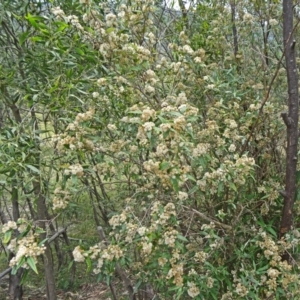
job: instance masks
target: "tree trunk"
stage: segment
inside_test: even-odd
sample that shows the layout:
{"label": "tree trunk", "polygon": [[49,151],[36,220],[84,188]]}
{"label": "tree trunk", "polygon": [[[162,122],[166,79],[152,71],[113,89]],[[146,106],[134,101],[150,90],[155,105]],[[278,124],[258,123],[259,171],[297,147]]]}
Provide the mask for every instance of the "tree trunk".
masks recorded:
{"label": "tree trunk", "polygon": [[233,37],[234,54],[235,58],[236,58],[239,49],[238,44],[238,35],[236,25],[235,19],[236,11],[236,5],[235,0],[230,2],[231,14],[232,29]]}
{"label": "tree trunk", "polygon": [[[21,283],[22,276],[23,272],[23,268],[19,268],[19,269],[15,275],[12,275],[10,272],[9,279],[9,295],[11,299],[16,300],[21,300],[23,295],[23,291]],[[19,208],[18,195],[17,180],[13,179],[15,180],[12,180],[12,189],[11,193],[12,197],[12,209],[13,219],[16,223],[20,216]],[[11,260],[14,256],[14,255],[11,251],[9,254],[9,260]]]}
{"label": "tree trunk", "polygon": [[[52,256],[51,249],[49,243],[45,243],[46,250],[44,256],[44,265],[46,281],[47,299],[50,300],[55,300],[57,299],[56,295],[55,282]],[[34,181],[33,186],[34,184],[34,191],[37,197],[37,210],[38,226],[42,228],[45,232],[40,235],[40,239],[43,240],[46,238],[46,232],[47,228],[46,224],[47,220],[47,209],[46,205],[45,198],[42,193],[41,188],[40,182]]]}
{"label": "tree trunk", "polygon": [[[15,275],[9,274],[9,296],[11,300],[21,300],[23,296],[23,289],[21,283],[22,276],[23,272],[23,268],[19,268],[16,274]],[[10,252],[9,259],[11,259],[14,257],[13,253],[11,253]]]}
{"label": "tree trunk", "polygon": [[[45,196],[44,196],[40,179],[39,177],[36,177],[33,182],[34,192],[37,198],[37,218],[38,224],[45,232],[40,235],[40,239],[43,240],[47,237],[46,231],[47,229],[46,222],[48,222],[48,214]],[[56,294],[55,281],[53,263],[52,255],[51,250],[49,243],[45,243],[46,250],[44,256],[44,265],[46,281],[47,299],[50,300],[57,300]],[[31,107],[31,116],[33,121],[34,131],[38,132],[39,128],[38,123],[35,112],[34,107]],[[40,156],[38,155],[35,162],[37,166],[40,166]],[[39,149],[39,142],[40,141],[36,140],[36,149]]]}
{"label": "tree trunk", "polygon": [[[283,0],[283,34],[286,68],[287,72],[288,90],[288,113],[282,113],[282,117],[287,128],[286,172],[285,187],[285,191],[283,192],[284,202],[279,233],[279,240],[291,229],[293,216],[293,208],[296,191],[297,143],[298,145],[298,105],[299,98],[298,95],[298,77],[296,61],[295,45],[295,41],[293,37],[293,0]],[[285,252],[282,257],[283,260],[290,261],[289,253]]]}
{"label": "tree trunk", "polygon": [[189,27],[189,23],[188,16],[184,1],[182,0],[178,0],[178,2],[182,15],[182,19],[184,23],[185,29],[185,31],[187,31]]}

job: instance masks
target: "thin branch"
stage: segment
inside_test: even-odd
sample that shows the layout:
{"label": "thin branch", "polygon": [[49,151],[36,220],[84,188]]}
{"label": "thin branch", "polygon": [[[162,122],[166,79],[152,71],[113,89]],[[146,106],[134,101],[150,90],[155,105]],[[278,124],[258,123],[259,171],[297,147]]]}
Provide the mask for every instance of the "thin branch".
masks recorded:
{"label": "thin branch", "polygon": [[270,83],[265,97],[261,105],[255,122],[252,127],[248,137],[243,146],[240,154],[242,155],[246,150],[249,142],[255,132],[260,120],[260,118],[263,112],[263,109],[269,99],[271,90],[274,82],[277,77],[278,74],[282,64],[283,59],[285,58],[285,54],[288,46],[289,44],[288,42],[291,38],[294,32],[298,26],[300,22],[300,20],[299,20],[294,27],[289,37],[285,46],[281,57],[277,65],[277,67],[275,73],[272,78]]}
{"label": "thin branch", "polygon": [[5,276],[9,274],[12,269],[11,267],[7,269],[1,273],[0,274],[0,280]]}
{"label": "thin branch", "polygon": [[203,219],[210,222],[214,223],[214,224],[219,226],[225,229],[232,230],[232,227],[230,225],[224,224],[213,219],[194,209],[190,209],[190,208],[186,206],[181,206],[183,207],[190,210],[194,213],[199,216]]}

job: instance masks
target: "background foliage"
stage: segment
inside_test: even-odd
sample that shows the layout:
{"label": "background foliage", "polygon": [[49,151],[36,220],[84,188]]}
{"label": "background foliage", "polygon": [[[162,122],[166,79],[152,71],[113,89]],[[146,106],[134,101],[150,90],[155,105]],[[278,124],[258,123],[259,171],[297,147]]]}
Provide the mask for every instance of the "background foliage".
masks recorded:
{"label": "background foliage", "polygon": [[[175,9],[163,2],[151,1],[64,1],[62,6],[54,1],[4,1],[0,4],[1,39],[0,167],[2,250],[18,283],[28,272],[38,272],[43,262],[38,255],[49,257],[45,269],[48,299],[56,299],[55,287],[74,288],[80,272],[71,261],[85,262],[89,272],[96,274],[98,280],[109,285],[113,299],[121,299],[113,284],[120,278],[129,299],[299,299],[299,281],[297,257],[299,238],[297,213],[300,208],[297,194],[293,230],[278,241],[277,235],[283,202],[280,191],[284,189],[286,133],[280,114],[287,109],[287,88],[282,36],[281,3],[277,1],[199,1],[188,8]],[[291,256],[292,265],[280,259],[286,251]],[[9,294],[16,295],[16,286],[10,281]],[[63,277],[68,267],[72,274],[69,280]],[[293,34],[298,35],[297,26]]]}

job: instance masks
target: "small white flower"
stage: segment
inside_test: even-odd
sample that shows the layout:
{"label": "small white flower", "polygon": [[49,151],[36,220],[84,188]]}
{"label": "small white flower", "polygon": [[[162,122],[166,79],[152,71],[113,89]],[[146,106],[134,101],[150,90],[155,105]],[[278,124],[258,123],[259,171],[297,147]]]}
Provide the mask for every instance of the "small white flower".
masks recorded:
{"label": "small white flower", "polygon": [[113,124],[109,124],[108,123],[107,128],[112,131],[116,131],[117,129],[117,127]]}
{"label": "small white flower", "polygon": [[105,78],[101,78],[97,80],[97,84],[101,86],[102,86],[106,85],[107,81],[107,79]]}
{"label": "small white flower", "polygon": [[155,93],[155,88],[148,84],[145,86],[145,92],[149,94],[154,93]]}
{"label": "small white flower", "polygon": [[186,200],[188,198],[188,194],[186,192],[182,192],[180,191],[178,195],[179,200],[184,201],[182,200]]}
{"label": "small white flower", "polygon": [[99,93],[97,92],[93,92],[92,95],[93,98],[98,98],[99,97]]}
{"label": "small white flower", "polygon": [[81,250],[80,246],[78,246],[73,250],[72,254],[73,253],[74,260],[77,262],[84,262],[85,260],[84,256],[82,254],[82,248]]}
{"label": "small white flower", "polygon": [[278,25],[278,21],[275,19],[271,19],[270,18],[269,23],[271,26],[275,26]]}
{"label": "small white flower", "polygon": [[228,149],[229,152],[234,152],[236,150],[236,146],[233,144],[231,144]]}
{"label": "small white flower", "polygon": [[185,53],[192,55],[194,52],[192,48],[188,45],[184,45],[183,48],[182,48]]}
{"label": "small white flower", "polygon": [[193,298],[197,297],[200,293],[199,289],[198,288],[195,284],[194,282],[187,282],[188,288],[188,295],[192,298]]}
{"label": "small white flower", "polygon": [[143,127],[145,131],[151,131],[152,129],[155,125],[153,122],[147,122],[143,124]]}

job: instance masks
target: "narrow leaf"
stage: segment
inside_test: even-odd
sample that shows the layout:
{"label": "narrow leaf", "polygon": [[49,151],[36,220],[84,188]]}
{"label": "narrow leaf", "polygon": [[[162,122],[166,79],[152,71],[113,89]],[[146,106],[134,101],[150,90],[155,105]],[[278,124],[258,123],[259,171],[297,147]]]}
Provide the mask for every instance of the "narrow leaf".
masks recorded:
{"label": "narrow leaf", "polygon": [[25,166],[34,172],[39,174],[40,172],[37,168],[31,165],[27,165]]}
{"label": "narrow leaf", "polygon": [[6,231],[3,239],[3,243],[6,244],[10,241],[12,233],[12,230],[8,230],[10,231]]}
{"label": "narrow leaf", "polygon": [[38,274],[38,273],[34,259],[30,256],[28,257],[27,257],[26,261],[27,263],[36,274]]}

